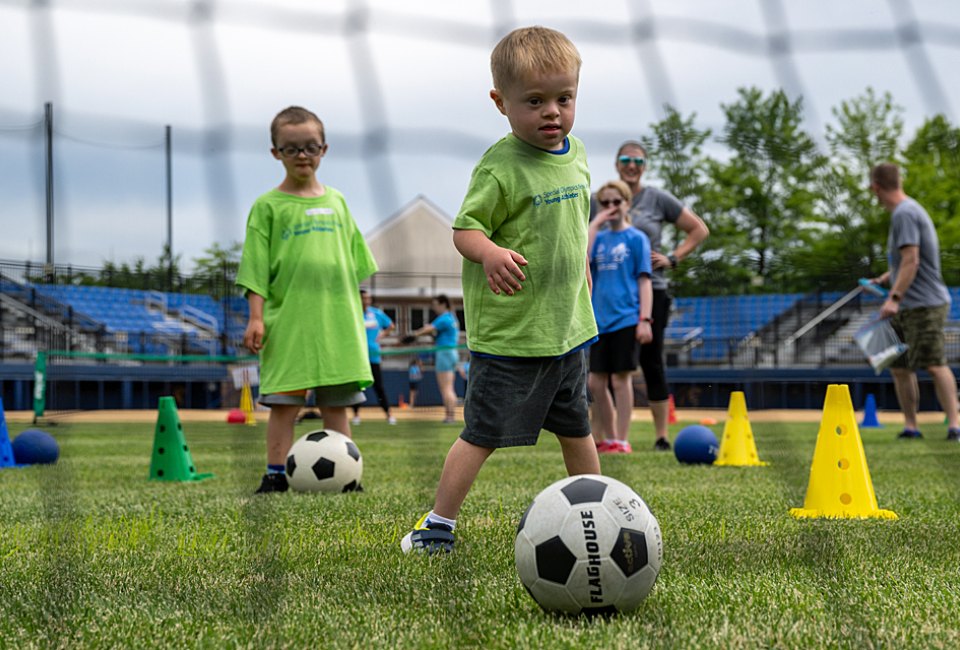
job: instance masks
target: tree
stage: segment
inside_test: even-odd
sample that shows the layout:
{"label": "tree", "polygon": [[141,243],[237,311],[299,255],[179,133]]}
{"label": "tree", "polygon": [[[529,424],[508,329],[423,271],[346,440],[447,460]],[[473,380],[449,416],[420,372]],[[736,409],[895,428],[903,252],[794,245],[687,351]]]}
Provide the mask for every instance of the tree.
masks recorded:
{"label": "tree", "polygon": [[195,270],[190,282],[191,292],[208,293],[219,299],[238,293],[234,285],[240,262],[243,246],[242,242],[234,242],[223,248],[215,241],[210,247],[204,249],[204,255],[193,259]]}
{"label": "tree", "polygon": [[952,285],[960,284],[960,128],[953,127],[944,116],[939,115],[927,120],[918,130],[913,139],[903,151],[905,161],[904,190],[927,210],[937,229],[941,252],[941,264],[946,282]]}
{"label": "tree", "polygon": [[799,291],[802,274],[791,262],[791,255],[802,250],[816,233],[808,228],[817,196],[817,173],[825,161],[812,138],[802,128],[802,100],[791,101],[783,91],[773,91],[766,98],[758,88],[742,89],[736,102],[722,106],[727,121],[719,141],[728,146],[732,155],[727,162],[713,161],[709,162],[710,190],[704,201],[715,211],[710,223],[715,245],[723,250],[726,266],[739,270],[729,275],[724,291],[730,293],[755,291],[762,286],[768,291]]}
{"label": "tree", "polygon": [[889,92],[879,98],[869,86],[862,95],[842,102],[831,111],[837,124],[827,124],[826,137],[830,154],[830,164],[825,167],[820,179],[821,195],[813,219],[824,236],[812,239],[808,250],[797,255],[797,262],[810,271],[810,281],[824,287],[854,286],[857,278],[879,275],[886,268],[885,247],[889,218],[869,189],[869,174],[873,166],[883,161],[895,161],[903,129],[902,108],[894,103]]}
{"label": "tree", "polygon": [[[701,150],[711,133],[709,129],[699,129],[694,124],[696,113],[684,118],[675,108],[666,105],[664,119],[650,125],[652,138],[646,145],[649,157],[656,161],[653,174],[663,183],[664,189],[668,190],[698,214],[707,181],[704,172],[706,160]],[[700,262],[696,264],[685,264],[670,275],[671,283],[677,292],[686,295],[703,295],[716,285],[714,279],[723,270],[712,267],[723,257],[710,253],[710,239],[698,251]],[[676,228],[664,229],[663,245],[667,251],[675,247],[680,236]]]}

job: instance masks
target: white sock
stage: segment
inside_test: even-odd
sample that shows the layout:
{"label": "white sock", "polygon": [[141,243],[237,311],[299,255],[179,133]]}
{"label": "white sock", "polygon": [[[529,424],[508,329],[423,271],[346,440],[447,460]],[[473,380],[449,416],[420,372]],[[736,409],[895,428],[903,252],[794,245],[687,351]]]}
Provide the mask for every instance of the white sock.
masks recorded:
{"label": "white sock", "polygon": [[452,532],[455,528],[456,524],[456,520],[443,517],[436,514],[431,510],[426,519],[425,522],[426,523],[432,522],[433,523],[443,524],[450,527]]}

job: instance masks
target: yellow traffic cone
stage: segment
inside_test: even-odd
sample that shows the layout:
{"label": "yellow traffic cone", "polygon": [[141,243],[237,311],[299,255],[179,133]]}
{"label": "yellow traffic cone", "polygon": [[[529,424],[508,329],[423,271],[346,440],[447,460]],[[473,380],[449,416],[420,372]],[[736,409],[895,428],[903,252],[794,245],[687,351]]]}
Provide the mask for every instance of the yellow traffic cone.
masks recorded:
{"label": "yellow traffic cone", "polygon": [[246,381],[244,381],[241,392],[240,407],[245,416],[245,424],[250,425],[255,425],[256,421],[253,404],[252,395],[250,384]]}
{"label": "yellow traffic cone", "polygon": [[728,411],[728,419],[724,426],[724,431],[716,461],[713,465],[722,466],[765,466],[769,463],[760,460],[758,454],[750,423],[748,417],[744,393],[740,391],[733,391],[730,396]]}
{"label": "yellow traffic cone", "polygon": [[811,467],[810,477],[803,508],[792,508],[789,513],[796,518],[875,518],[896,519],[897,515],[893,511],[879,509],[869,472],[859,431],[857,426],[848,385],[828,385],[822,418]]}

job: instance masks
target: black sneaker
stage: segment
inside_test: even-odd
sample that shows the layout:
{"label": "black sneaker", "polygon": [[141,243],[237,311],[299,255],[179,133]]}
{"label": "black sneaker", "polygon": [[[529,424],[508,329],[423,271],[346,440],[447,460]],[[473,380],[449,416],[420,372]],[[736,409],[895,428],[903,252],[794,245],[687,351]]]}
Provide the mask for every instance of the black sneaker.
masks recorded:
{"label": "black sneaker", "polygon": [[902,432],[897,435],[898,439],[919,439],[923,437],[922,433],[918,430],[906,428],[904,428]]}
{"label": "black sneaker", "polygon": [[266,494],[271,493],[286,492],[289,487],[286,474],[282,473],[268,473],[263,476],[261,484],[254,494]]}
{"label": "black sneaker", "polygon": [[657,438],[654,445],[654,451],[671,451],[671,445],[669,441],[665,438]]}
{"label": "black sneaker", "polygon": [[401,548],[404,553],[409,553],[413,551],[424,552],[430,555],[437,553],[449,553],[453,551],[455,540],[454,534],[448,525],[433,522],[427,523],[426,519],[429,514],[428,512],[418,521],[413,530],[401,539]]}
{"label": "black sneaker", "polygon": [[948,429],[946,439],[949,441],[960,441],[960,429],[952,429]]}

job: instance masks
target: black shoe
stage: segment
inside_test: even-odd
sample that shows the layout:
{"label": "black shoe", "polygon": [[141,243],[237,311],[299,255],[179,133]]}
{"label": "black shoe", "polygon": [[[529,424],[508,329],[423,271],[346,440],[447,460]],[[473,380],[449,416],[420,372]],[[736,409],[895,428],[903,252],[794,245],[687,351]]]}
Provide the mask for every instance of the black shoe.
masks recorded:
{"label": "black shoe", "polygon": [[919,439],[923,437],[922,433],[918,430],[906,428],[904,428],[902,432],[897,435],[898,439]]}
{"label": "black shoe", "polygon": [[280,473],[268,473],[263,476],[261,484],[254,494],[266,494],[271,493],[286,492],[289,487],[286,474]]}
{"label": "black shoe", "polygon": [[949,441],[960,441],[960,429],[948,429],[948,431],[946,439]]}
{"label": "black shoe", "polygon": [[669,441],[665,438],[657,438],[654,445],[654,450],[659,451],[671,451],[671,445]]}

